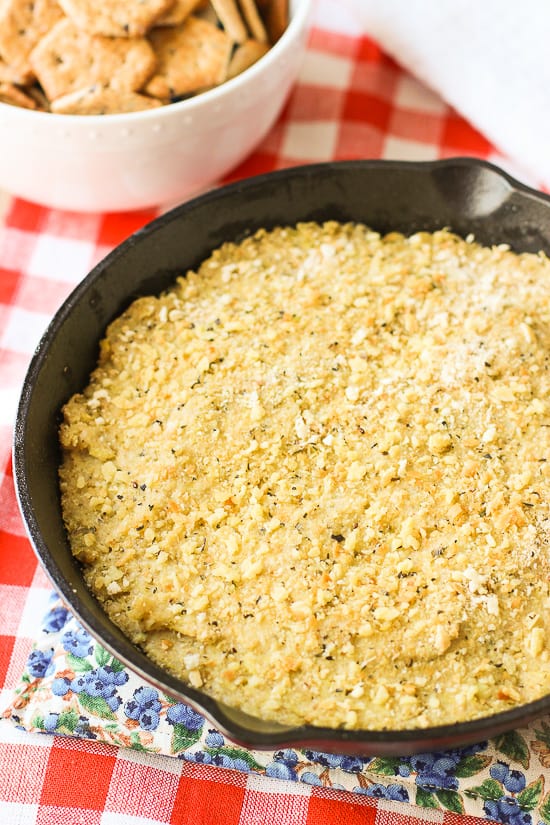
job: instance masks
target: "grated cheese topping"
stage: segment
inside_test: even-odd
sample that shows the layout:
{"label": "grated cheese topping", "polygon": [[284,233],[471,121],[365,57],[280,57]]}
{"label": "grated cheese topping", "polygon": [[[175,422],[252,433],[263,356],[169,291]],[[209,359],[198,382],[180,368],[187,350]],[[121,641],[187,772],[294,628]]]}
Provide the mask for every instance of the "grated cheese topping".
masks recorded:
{"label": "grated cheese topping", "polygon": [[282,723],[370,729],[418,728],[476,718],[542,697],[550,691],[550,509],[550,261],[542,254],[515,254],[505,245],[488,248],[446,232],[380,235],[363,225],[331,222],[263,230],[239,244],[227,243],[163,295],[140,298],[108,328],[89,385],[66,404],[60,434],[63,456],[60,473],[63,513],[74,554],[83,564],[87,583],[114,622],[157,663],[201,690],[249,713]]}

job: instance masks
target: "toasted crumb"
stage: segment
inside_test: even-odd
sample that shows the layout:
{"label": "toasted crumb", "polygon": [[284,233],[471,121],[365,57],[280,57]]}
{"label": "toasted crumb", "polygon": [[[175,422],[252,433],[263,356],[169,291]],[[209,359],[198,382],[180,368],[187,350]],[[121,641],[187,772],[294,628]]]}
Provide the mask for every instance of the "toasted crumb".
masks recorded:
{"label": "toasted crumb", "polygon": [[60,476],[64,517],[75,556],[83,563],[87,582],[115,623],[163,667],[217,699],[261,717],[286,723],[369,729],[415,728],[472,719],[536,699],[550,691],[549,537],[550,528],[550,263],[543,254],[515,254],[504,246],[488,248],[446,232],[381,235],[360,224],[328,222],[261,231],[239,244],[226,243],[161,297],[142,297],[108,327],[97,365],[86,388],[67,403],[60,432],[63,455]]}

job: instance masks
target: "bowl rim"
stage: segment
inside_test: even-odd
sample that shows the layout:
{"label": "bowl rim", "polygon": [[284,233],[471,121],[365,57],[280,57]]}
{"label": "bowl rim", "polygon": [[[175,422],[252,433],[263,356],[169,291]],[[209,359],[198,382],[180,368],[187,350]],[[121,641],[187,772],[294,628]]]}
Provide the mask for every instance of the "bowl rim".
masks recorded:
{"label": "bowl rim", "polygon": [[[27,534],[38,559],[55,589],[67,601],[72,612],[91,635],[135,673],[164,692],[188,703],[209,719],[230,739],[247,747],[268,750],[278,747],[310,747],[334,753],[386,755],[409,754],[454,747],[457,737],[461,746],[482,741],[490,724],[491,737],[532,721],[550,710],[550,691],[539,699],[472,720],[420,728],[357,730],[308,725],[280,726],[279,730],[266,732],[247,727],[233,717],[232,709],[198,690],[188,686],[136,650],[145,667],[117,647],[116,634],[95,629],[93,614],[74,599],[70,584],[60,572],[54,557],[44,542],[28,489],[26,475],[26,443],[24,437],[24,425],[36,379],[48,354],[50,341],[78,301],[107,267],[142,237],[156,232],[165,225],[199,206],[233,193],[251,191],[272,180],[284,181],[303,174],[318,175],[328,168],[380,168],[412,170],[427,174],[442,170],[445,174],[457,169],[478,169],[494,175],[504,183],[509,191],[540,203],[550,212],[550,195],[521,182],[491,162],[471,157],[455,157],[433,161],[371,160],[344,160],[300,165],[247,178],[207,192],[185,202],[152,220],[108,253],[71,292],[53,316],[32,357],[23,383],[16,416],[13,441],[13,470],[16,496]],[[237,711],[241,718],[247,715]]]}
{"label": "bowl rim", "polygon": [[238,94],[242,87],[253,81],[271,68],[271,64],[292,47],[300,32],[307,25],[315,0],[295,0],[295,9],[290,1],[291,13],[287,27],[281,36],[262,57],[241,73],[208,90],[174,103],[151,109],[129,112],[112,113],[103,115],[61,114],[27,109],[0,101],[0,113],[7,117],[16,117],[34,122],[35,126],[39,123],[51,123],[55,126],[67,127],[82,123],[93,129],[107,124],[124,125],[130,120],[132,125],[142,122],[146,123],[160,117],[172,117],[182,112],[190,114],[211,103],[215,104],[227,94]]}

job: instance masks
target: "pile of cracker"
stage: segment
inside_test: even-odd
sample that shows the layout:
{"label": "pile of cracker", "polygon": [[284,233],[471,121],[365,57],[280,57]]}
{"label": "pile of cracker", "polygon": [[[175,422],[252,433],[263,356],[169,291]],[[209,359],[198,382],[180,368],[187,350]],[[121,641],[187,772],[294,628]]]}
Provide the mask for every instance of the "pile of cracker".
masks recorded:
{"label": "pile of cracker", "polygon": [[288,23],[288,0],[119,0],[4,0],[0,5],[0,101],[25,108],[65,114],[111,114],[156,108],[195,95],[220,84],[242,72],[264,55],[283,33]]}

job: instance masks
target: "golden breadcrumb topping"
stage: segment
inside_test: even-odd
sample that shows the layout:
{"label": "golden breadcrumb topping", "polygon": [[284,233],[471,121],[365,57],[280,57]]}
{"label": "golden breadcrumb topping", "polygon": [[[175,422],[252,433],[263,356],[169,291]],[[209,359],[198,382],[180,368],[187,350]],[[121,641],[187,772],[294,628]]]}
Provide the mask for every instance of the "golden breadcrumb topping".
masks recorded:
{"label": "golden breadcrumb topping", "polygon": [[114,622],[155,661],[196,688],[249,713],[282,723],[370,729],[416,728],[476,718],[536,699],[550,691],[549,613],[550,457],[550,261],[542,254],[514,254],[506,245],[486,248],[447,232],[380,235],[363,225],[329,222],[261,231],[239,244],[227,243],[160,297],[141,297],[108,328],[89,386],[66,404],[60,434],[64,455],[60,473],[64,517],[75,556],[83,563],[86,581]]}

